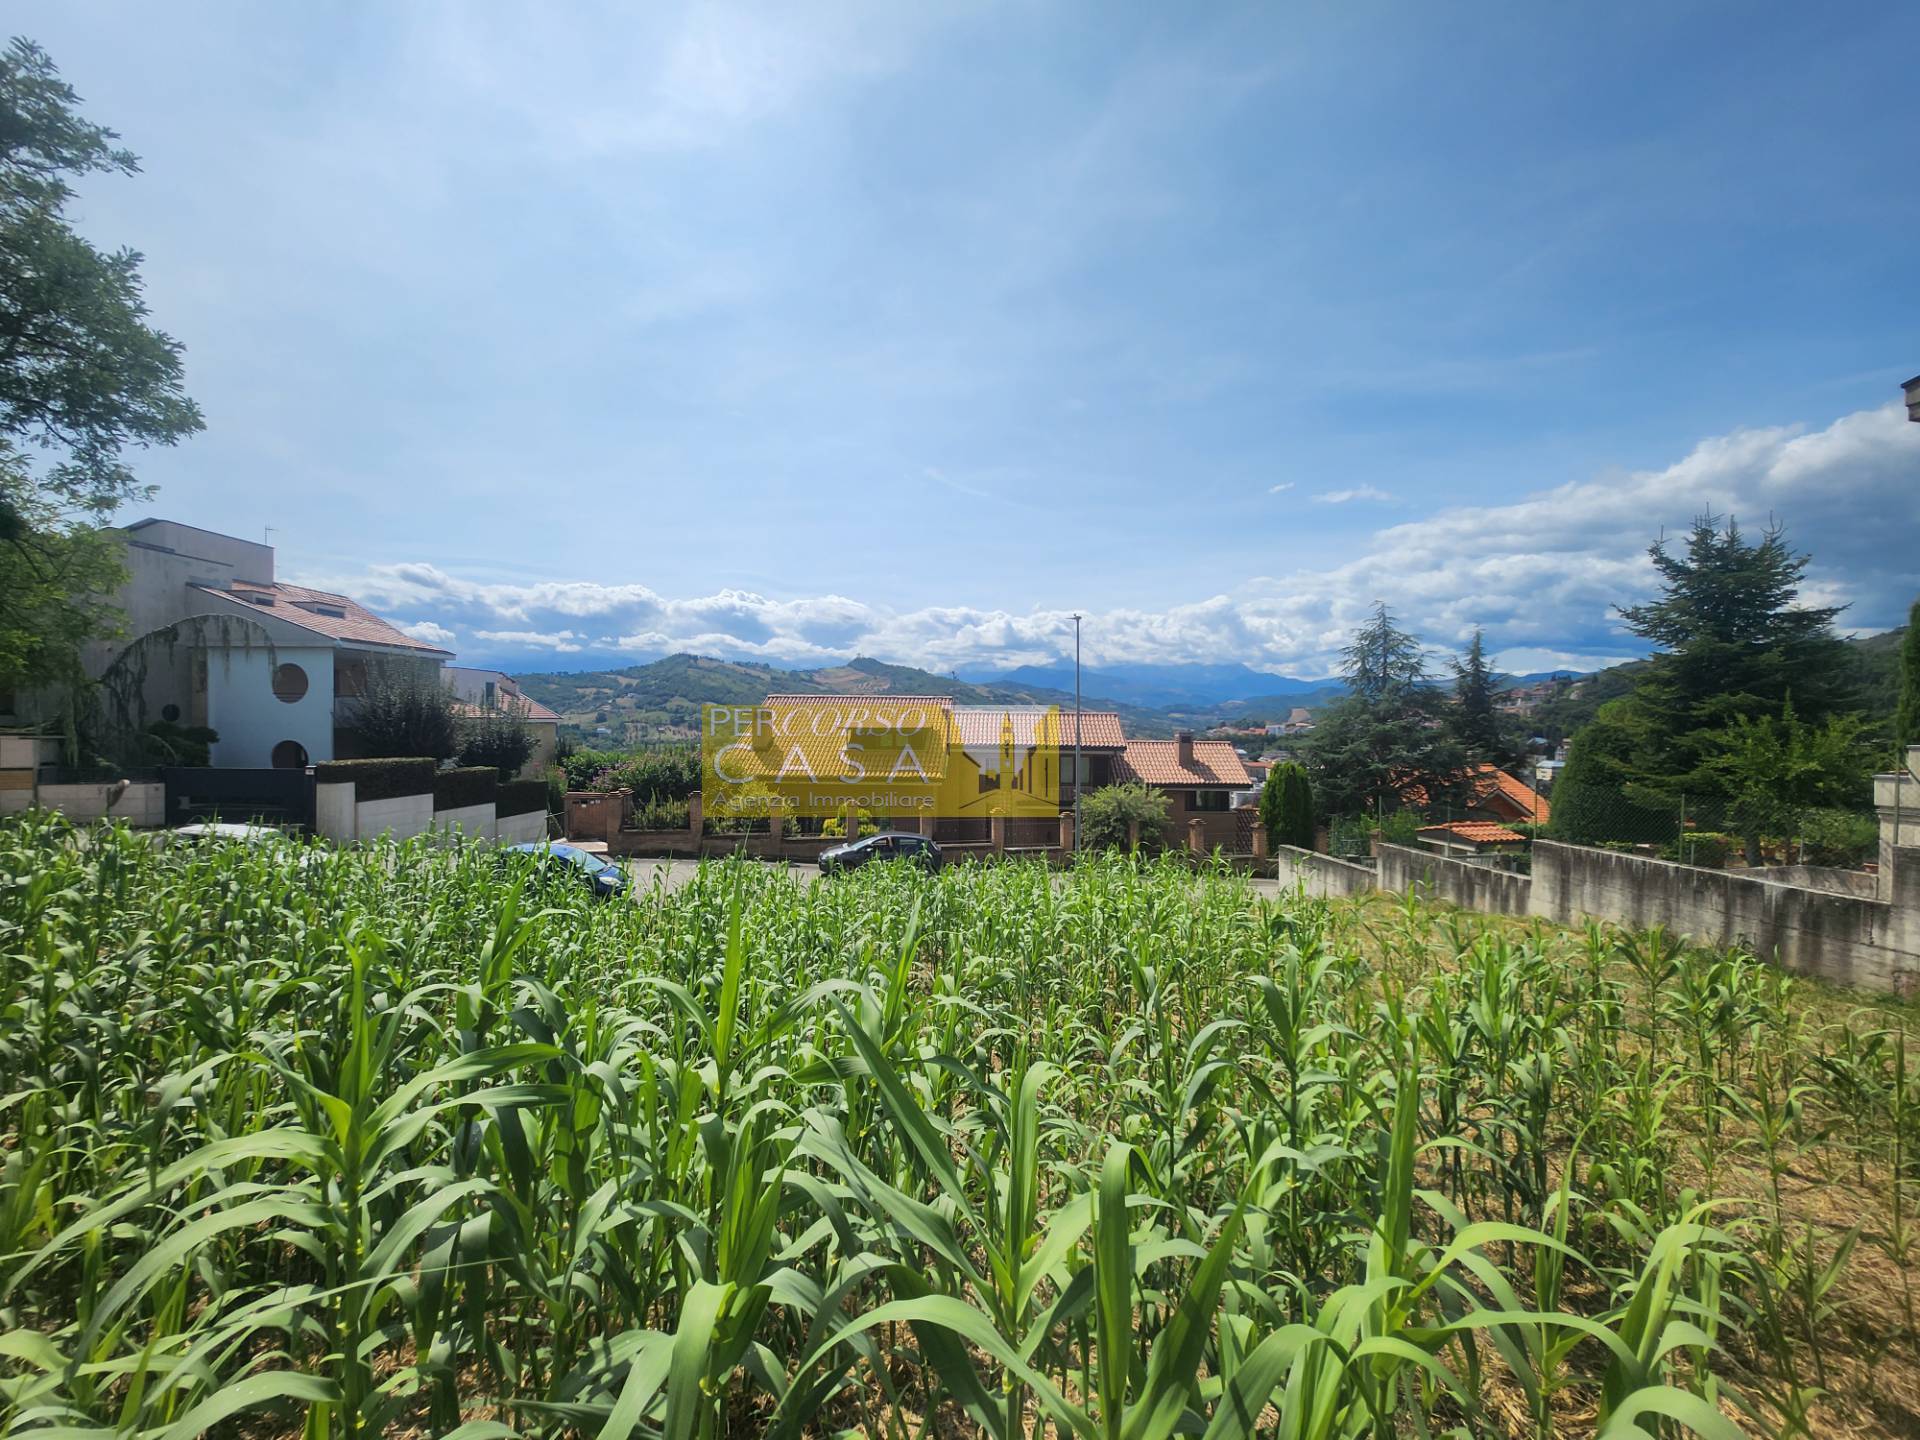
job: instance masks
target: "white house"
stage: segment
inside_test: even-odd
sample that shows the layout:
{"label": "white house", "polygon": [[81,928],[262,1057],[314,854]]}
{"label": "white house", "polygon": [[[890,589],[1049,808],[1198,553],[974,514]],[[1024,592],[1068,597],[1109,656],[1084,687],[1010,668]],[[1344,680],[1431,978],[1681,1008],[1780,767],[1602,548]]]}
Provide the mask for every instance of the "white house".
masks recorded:
{"label": "white house", "polygon": [[163,720],[215,729],[212,764],[225,767],[298,767],[336,757],[335,729],[350,727],[354,702],[365,694],[370,666],[413,665],[439,671],[451,653],[411,637],[345,596],[276,581],[272,547],[157,518],[126,526],[128,580],[116,600],[127,616],[123,639],[89,647],[87,672],[102,681],[103,701],[135,726]]}

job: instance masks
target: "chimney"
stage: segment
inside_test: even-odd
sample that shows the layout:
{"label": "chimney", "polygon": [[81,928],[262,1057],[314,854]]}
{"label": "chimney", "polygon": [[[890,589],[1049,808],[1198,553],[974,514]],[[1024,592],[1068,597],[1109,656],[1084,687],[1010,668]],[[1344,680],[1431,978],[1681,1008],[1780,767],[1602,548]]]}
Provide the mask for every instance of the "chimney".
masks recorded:
{"label": "chimney", "polygon": [[1178,762],[1184,767],[1191,767],[1194,756],[1194,736],[1191,730],[1184,729],[1175,731],[1175,739]]}

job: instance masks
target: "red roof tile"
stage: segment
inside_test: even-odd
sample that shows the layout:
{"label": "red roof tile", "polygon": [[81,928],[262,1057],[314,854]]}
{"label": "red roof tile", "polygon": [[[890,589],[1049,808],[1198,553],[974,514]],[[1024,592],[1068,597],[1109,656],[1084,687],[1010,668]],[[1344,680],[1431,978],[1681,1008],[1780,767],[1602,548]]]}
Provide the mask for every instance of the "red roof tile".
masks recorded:
{"label": "red roof tile", "polygon": [[1495,821],[1456,821],[1444,824],[1421,826],[1418,834],[1423,835],[1446,835],[1475,844],[1498,843],[1523,843],[1526,837]]}
{"label": "red roof tile", "polygon": [[1129,740],[1115,766],[1116,780],[1139,780],[1152,785],[1172,787],[1228,786],[1239,789],[1251,788],[1254,783],[1236,749],[1225,741],[1195,741],[1192,746],[1192,764],[1182,764],[1178,753],[1180,742],[1173,740]]}
{"label": "red roof tile", "polygon": [[[1050,712],[1047,706],[955,706],[953,711],[963,745],[992,746],[999,744],[1004,721],[1011,720],[1016,745],[1033,745],[1036,732],[1043,732],[1042,719]],[[1083,749],[1122,749],[1126,743],[1117,712],[1080,711],[1080,743]],[[1071,710],[1057,710],[1053,731],[1063,752],[1072,747],[1075,737],[1075,716]]]}
{"label": "red roof tile", "polygon": [[[561,717],[547,706],[524,694],[513,693],[500,696],[500,709],[521,714],[527,720],[542,722],[558,722]],[[453,704],[454,713],[467,717],[477,717],[486,713],[485,706],[469,701],[456,699]]]}
{"label": "red roof tile", "polygon": [[[1471,767],[1466,778],[1470,787],[1470,804],[1506,812],[1511,820],[1547,823],[1551,820],[1551,806],[1548,800],[1522,781],[1490,764],[1484,763]],[[1424,786],[1412,784],[1402,791],[1402,798],[1410,806],[1421,807],[1428,803]]]}
{"label": "red roof tile", "polygon": [[348,644],[362,644],[415,651],[425,655],[448,655],[453,653],[407,635],[346,596],[283,583],[269,585],[235,580],[229,587],[198,585],[191,587],[255,609],[328,638]]}

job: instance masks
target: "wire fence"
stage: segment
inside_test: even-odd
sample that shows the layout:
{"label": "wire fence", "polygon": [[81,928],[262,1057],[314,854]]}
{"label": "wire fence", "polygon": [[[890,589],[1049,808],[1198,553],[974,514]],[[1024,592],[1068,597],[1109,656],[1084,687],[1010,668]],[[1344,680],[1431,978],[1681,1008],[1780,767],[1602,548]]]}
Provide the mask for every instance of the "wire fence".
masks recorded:
{"label": "wire fence", "polygon": [[1877,859],[1880,829],[1874,811],[1781,806],[1757,818],[1724,797],[1687,794],[1669,796],[1635,795],[1562,785],[1530,804],[1442,801],[1430,806],[1333,819],[1328,828],[1328,851],[1339,858],[1365,859],[1378,841],[1433,850],[1507,870],[1528,871],[1535,839],[1630,851],[1700,867],[1804,865],[1854,870]]}

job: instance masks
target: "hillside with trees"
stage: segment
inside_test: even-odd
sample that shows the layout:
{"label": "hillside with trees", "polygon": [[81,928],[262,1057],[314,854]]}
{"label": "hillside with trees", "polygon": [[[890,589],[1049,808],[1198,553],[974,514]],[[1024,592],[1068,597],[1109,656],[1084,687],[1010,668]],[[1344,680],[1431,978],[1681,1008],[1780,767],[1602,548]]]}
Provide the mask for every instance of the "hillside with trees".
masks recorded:
{"label": "hillside with trees", "polygon": [[[966,705],[1073,705],[1073,694],[1038,686],[973,683],[921,669],[862,657],[842,664],[802,670],[678,653],[647,664],[605,671],[520,674],[514,677],[523,692],[558,712],[564,721],[592,734],[604,725],[615,738],[625,741],[686,739],[696,735],[703,704],[758,705],[769,694],[938,695]],[[1150,737],[1171,734],[1172,722],[1164,713],[1088,695],[1082,696],[1084,708],[1118,710],[1129,735]]]}

